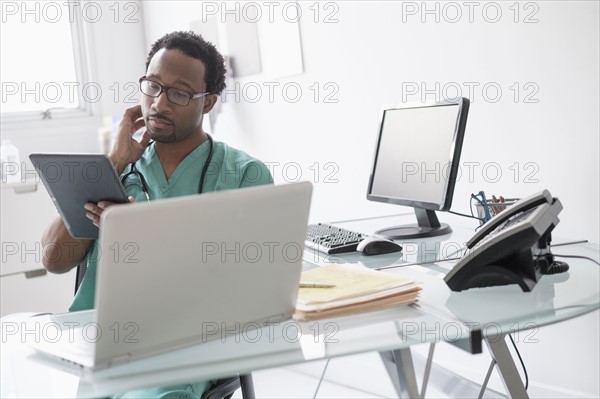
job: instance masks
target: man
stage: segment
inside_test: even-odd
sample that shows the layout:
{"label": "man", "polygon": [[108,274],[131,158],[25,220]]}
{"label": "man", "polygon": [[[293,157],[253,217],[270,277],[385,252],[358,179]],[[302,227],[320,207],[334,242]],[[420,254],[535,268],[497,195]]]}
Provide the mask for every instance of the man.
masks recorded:
{"label": "man", "polygon": [[[121,122],[109,157],[122,178],[131,202],[151,200],[273,183],[271,174],[264,164],[243,152],[213,140],[202,128],[203,116],[211,110],[225,86],[225,70],[223,58],[212,44],[192,32],[174,32],[164,36],[153,44],[146,62],[146,75],[140,79],[141,104],[127,109]],[[98,246],[96,241],[75,239],[70,236],[59,215],[43,233],[42,244],[48,249],[43,260],[44,266],[52,273],[66,273],[87,257],[87,272],[70,307],[71,311],[90,309],[94,307]],[[127,393],[126,397],[199,397],[208,386],[208,381]],[[87,203],[83,211],[91,221],[100,227],[100,215],[112,203],[101,201],[96,204]],[[145,131],[139,141],[133,138],[134,133],[145,126]]]}

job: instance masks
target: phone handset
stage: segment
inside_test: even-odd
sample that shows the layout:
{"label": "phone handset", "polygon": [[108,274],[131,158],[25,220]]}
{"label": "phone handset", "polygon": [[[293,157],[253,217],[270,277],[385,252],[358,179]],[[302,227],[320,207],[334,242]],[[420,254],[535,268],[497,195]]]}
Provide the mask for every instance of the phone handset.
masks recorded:
{"label": "phone handset", "polygon": [[464,255],[446,275],[443,279],[452,291],[460,291],[472,288],[513,284],[517,284],[526,292],[532,290],[543,274],[561,273],[569,269],[567,264],[555,261],[550,249],[551,232],[559,223],[558,215],[563,208],[558,198],[554,198],[545,190],[520,200],[491,219],[482,228],[467,244],[468,248]]}
{"label": "phone handset", "polygon": [[470,249],[476,245],[480,241],[504,222],[513,216],[545,203],[552,204],[553,200],[552,196],[549,191],[545,189],[545,190],[521,199],[511,206],[508,207],[489,220],[466,244],[467,248]]}

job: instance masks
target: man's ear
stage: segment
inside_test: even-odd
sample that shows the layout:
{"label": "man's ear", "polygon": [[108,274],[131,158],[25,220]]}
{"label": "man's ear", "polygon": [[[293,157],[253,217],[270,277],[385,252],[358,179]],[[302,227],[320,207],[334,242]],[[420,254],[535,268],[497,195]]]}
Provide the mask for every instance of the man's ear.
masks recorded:
{"label": "man's ear", "polygon": [[219,97],[215,94],[211,94],[206,96],[205,95],[204,102],[203,114],[206,114],[210,112],[216,103]]}

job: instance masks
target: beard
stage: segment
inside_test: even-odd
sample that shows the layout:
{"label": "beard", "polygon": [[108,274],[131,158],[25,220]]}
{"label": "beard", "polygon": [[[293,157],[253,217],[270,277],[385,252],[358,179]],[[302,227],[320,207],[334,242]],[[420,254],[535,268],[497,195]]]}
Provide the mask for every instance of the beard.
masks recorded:
{"label": "beard", "polygon": [[169,133],[166,132],[162,133],[158,133],[150,129],[147,129],[148,134],[149,132],[150,139],[156,142],[161,143],[171,143],[176,141],[177,137],[176,133],[174,131]]}

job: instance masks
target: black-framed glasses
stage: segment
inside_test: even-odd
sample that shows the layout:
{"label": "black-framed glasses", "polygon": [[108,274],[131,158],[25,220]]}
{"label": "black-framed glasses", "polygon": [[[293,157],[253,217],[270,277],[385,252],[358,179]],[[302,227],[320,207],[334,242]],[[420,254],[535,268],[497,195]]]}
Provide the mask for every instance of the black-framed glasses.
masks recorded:
{"label": "black-framed glasses", "polygon": [[160,96],[163,91],[167,93],[167,97],[172,103],[183,106],[189,105],[190,100],[203,97],[209,94],[208,92],[195,93],[191,93],[184,90],[164,86],[143,76],[139,80],[141,92],[147,96],[156,98]]}

